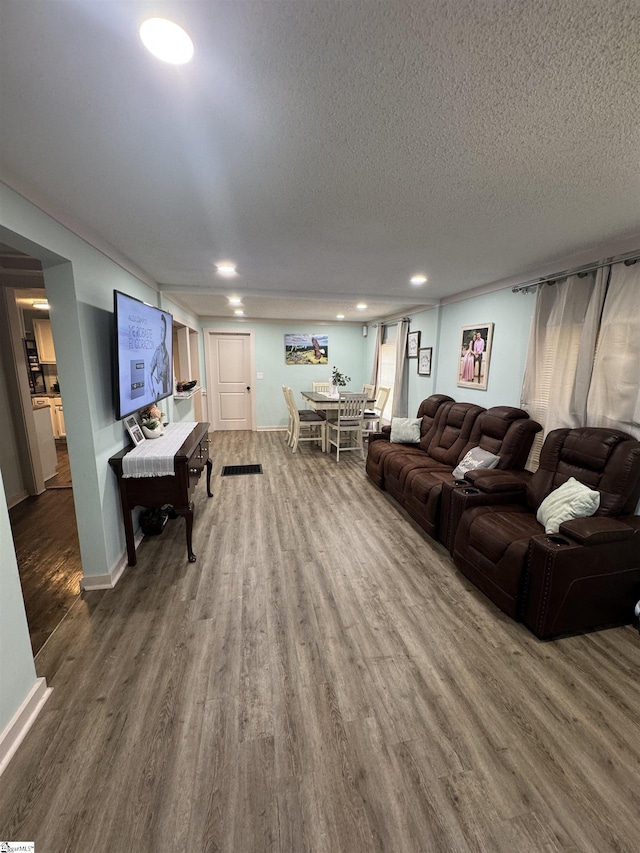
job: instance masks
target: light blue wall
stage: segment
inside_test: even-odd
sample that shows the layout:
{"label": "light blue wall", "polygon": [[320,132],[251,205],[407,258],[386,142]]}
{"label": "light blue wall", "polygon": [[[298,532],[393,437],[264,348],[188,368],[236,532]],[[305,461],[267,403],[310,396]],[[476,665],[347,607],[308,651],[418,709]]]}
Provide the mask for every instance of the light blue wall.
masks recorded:
{"label": "light blue wall", "polygon": [[[421,347],[433,346],[432,374],[429,378],[417,376],[417,363],[413,360],[409,361],[409,412],[414,413],[423,399],[434,393],[446,394],[459,401],[472,402],[487,408],[497,405],[519,406],[531,320],[535,304],[535,294],[513,293],[509,290],[502,290],[434,308],[411,316],[411,331],[421,330]],[[457,386],[461,332],[462,326],[487,324],[494,322],[493,340],[487,391]]]}
{"label": "light blue wall", "polygon": [[36,675],[14,549],[2,477],[0,472],[0,732],[1,734],[36,682]]}
{"label": "light blue wall", "polygon": [[[365,361],[367,339],[362,337],[362,325],[324,325],[299,322],[243,322],[225,321],[208,318],[202,320],[202,330],[241,331],[252,330],[255,334],[255,349],[256,373],[263,373],[263,380],[254,378],[253,387],[255,391],[256,421],[258,428],[285,427],[287,422],[286,409],[281,385],[290,385],[302,408],[299,391],[310,390],[313,381],[329,381],[333,365],[352,379],[345,390],[361,390],[364,382],[368,382],[371,369],[370,363]],[[315,335],[320,332],[328,335],[328,365],[285,365],[284,335],[295,333]]]}
{"label": "light blue wall", "polygon": [[[109,457],[122,448],[128,440],[122,422],[116,421],[112,393],[113,293],[116,289],[155,305],[159,304],[160,296],[156,290],[131,274],[5,186],[0,185],[0,208],[2,212],[1,241],[42,259],[47,296],[51,306],[50,317],[63,399],[84,576],[109,574],[126,551],[116,479],[108,464]],[[197,321],[165,299],[163,306],[197,329]],[[163,409],[171,421],[173,415],[173,399],[163,400]],[[192,412],[182,405],[179,419],[192,419]]]}

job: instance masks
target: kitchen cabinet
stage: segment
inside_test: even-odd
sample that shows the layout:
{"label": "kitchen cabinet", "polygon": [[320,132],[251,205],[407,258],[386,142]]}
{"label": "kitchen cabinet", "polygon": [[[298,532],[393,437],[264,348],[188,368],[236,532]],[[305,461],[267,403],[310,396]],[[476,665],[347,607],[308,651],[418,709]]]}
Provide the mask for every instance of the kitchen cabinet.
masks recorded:
{"label": "kitchen cabinet", "polygon": [[40,364],[56,364],[56,359],[50,321],[46,319],[33,319],[33,325],[34,333]]}

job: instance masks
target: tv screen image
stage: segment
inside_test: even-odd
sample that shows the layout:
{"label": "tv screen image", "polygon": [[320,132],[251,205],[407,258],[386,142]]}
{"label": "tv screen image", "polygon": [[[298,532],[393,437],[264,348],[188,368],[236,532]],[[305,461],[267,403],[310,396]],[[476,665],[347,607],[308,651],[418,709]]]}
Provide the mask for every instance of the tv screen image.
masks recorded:
{"label": "tv screen image", "polygon": [[115,343],[116,354],[115,383],[117,417],[121,419],[170,395],[173,390],[172,332],[172,318],[171,314],[118,291],[114,291]]}

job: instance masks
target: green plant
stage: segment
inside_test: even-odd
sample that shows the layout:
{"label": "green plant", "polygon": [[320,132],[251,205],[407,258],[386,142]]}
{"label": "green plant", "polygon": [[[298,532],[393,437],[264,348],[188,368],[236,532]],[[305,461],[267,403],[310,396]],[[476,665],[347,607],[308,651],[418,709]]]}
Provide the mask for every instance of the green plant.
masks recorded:
{"label": "green plant", "polygon": [[351,381],[351,378],[343,374],[334,366],[332,370],[332,384],[335,386],[343,387],[347,385],[347,383]]}
{"label": "green plant", "polygon": [[148,407],[140,412],[140,417],[142,425],[151,430],[155,430],[162,425],[162,420],[163,414],[157,406],[153,405]]}

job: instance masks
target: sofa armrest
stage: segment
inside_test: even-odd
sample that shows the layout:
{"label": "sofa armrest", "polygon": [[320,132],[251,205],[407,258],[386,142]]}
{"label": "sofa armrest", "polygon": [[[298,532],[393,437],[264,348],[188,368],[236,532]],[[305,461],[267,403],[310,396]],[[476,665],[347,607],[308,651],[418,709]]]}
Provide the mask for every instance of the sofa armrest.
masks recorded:
{"label": "sofa armrest", "polygon": [[[571,525],[566,521],[558,535],[539,534],[531,538],[527,555],[519,608],[519,619],[541,639],[629,623],[633,620],[634,607],[640,595],[640,528],[628,525],[631,535],[624,534],[612,541],[596,540],[598,533],[595,527],[591,528],[591,540],[584,527],[585,544],[570,538],[565,529]],[[615,535],[613,529],[621,526],[619,519],[580,519],[580,521],[612,521],[611,535]],[[605,535],[606,524],[600,527],[599,535]]]}
{"label": "sofa armrest", "polygon": [[372,442],[380,440],[383,441],[390,442],[390,430],[388,433],[384,432],[371,432],[367,434],[369,444],[370,446]]}
{"label": "sofa armrest", "polygon": [[520,475],[527,472],[518,472],[504,471],[497,469],[488,469],[476,469],[465,474],[465,479],[474,487],[488,494],[498,494],[504,492],[508,492],[515,495],[520,494],[524,495],[526,491],[526,478]]}
{"label": "sofa armrest", "polygon": [[562,523],[559,531],[560,535],[564,535],[581,544],[587,546],[607,543],[630,539],[634,532],[633,528],[620,519],[604,517],[588,517],[569,520]]}

